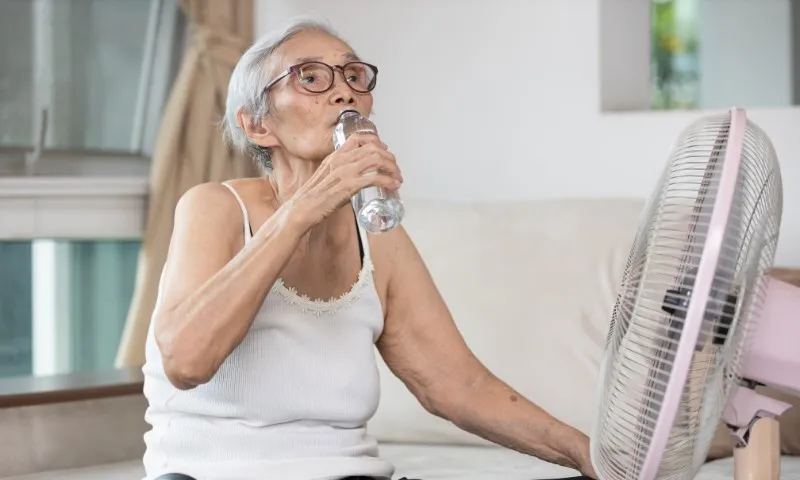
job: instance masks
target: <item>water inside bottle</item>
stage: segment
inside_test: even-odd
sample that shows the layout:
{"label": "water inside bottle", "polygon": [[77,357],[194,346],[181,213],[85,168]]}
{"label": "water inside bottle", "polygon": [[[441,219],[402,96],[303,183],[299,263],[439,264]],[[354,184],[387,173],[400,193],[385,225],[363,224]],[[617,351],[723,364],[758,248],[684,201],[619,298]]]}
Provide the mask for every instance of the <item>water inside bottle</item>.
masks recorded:
{"label": "water inside bottle", "polygon": [[354,209],[357,213],[357,219],[360,225],[371,233],[383,233],[399,225],[404,215],[404,208],[402,202],[395,196],[381,188],[377,187],[368,187],[358,192],[353,196],[352,201]]}
{"label": "water inside bottle", "polygon": [[[371,233],[383,233],[399,225],[404,215],[404,208],[397,194],[379,187],[367,187],[356,193],[352,198],[352,202],[357,218],[358,223],[366,230]],[[371,121],[354,110],[343,111],[333,134],[334,146],[337,150],[353,133],[377,135],[377,130]],[[367,174],[376,175],[376,171]]]}

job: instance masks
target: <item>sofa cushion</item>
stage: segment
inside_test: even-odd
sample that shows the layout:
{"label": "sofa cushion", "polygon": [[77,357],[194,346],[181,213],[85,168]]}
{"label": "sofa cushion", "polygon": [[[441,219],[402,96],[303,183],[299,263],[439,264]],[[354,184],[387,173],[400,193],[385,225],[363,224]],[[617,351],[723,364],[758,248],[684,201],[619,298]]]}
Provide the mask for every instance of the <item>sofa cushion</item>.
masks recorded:
{"label": "sofa cushion", "polygon": [[[612,199],[570,199],[536,202],[460,204],[437,202],[406,202],[407,212],[404,224],[428,266],[468,345],[489,369],[529,399],[569,424],[589,434],[595,413],[597,377],[615,295],[644,203],[640,200]],[[393,441],[483,444],[488,443],[424,411],[403,385],[379,359],[382,389],[381,403],[368,428],[381,440]]]}
{"label": "sofa cushion", "polygon": [[[574,477],[574,471],[505,449],[495,447],[395,444],[381,445],[381,454],[396,466],[396,478],[403,476],[428,480],[529,480]],[[3,480],[137,480],[145,477],[141,462],[121,462],[123,463],[99,465],[77,469],[61,470],[8,478]],[[733,476],[733,464],[730,458],[705,464],[694,480],[730,480]],[[800,458],[783,456],[781,460],[781,478],[800,478]]]}

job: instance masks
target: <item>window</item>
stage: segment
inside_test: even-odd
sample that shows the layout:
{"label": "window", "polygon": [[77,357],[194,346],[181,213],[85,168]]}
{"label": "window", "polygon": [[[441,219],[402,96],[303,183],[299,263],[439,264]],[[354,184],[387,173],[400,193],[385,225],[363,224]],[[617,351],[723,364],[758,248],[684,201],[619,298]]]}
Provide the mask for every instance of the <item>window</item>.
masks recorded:
{"label": "window", "polygon": [[13,0],[0,3],[0,99],[0,146],[31,151],[37,146],[62,153],[71,151],[108,152],[144,155],[151,149],[162,105],[178,64],[182,35],[182,21],[176,0]]}
{"label": "window", "polygon": [[32,281],[31,242],[0,242],[0,265],[2,269],[0,276],[0,377],[31,374],[33,368],[32,361],[32,292]]}
{"label": "window", "polygon": [[600,102],[602,111],[687,110],[700,109],[709,110],[726,109],[733,105],[751,109],[800,105],[800,2],[792,0],[747,1],[741,0],[649,0],[638,2],[627,0],[600,0]]}
{"label": "window", "polygon": [[[39,202],[31,204],[29,200],[74,198],[76,193],[93,195],[95,202],[80,202],[83,212],[109,198],[92,192],[109,190],[108,183],[97,178],[126,183],[125,195],[129,197],[131,185],[136,185],[140,196],[146,195],[146,179],[162,110],[180,62],[184,43],[185,21],[176,0],[9,0],[0,4],[0,165],[0,237],[14,236],[25,230],[25,222],[32,216],[42,215],[42,209],[55,203],[60,205],[59,215],[78,215],[77,210],[66,210],[67,202]],[[9,218],[9,210],[26,211]],[[54,191],[65,195],[57,198]]]}
{"label": "window", "polygon": [[698,5],[696,1],[654,0],[651,10],[652,20],[651,60],[652,68],[651,76],[652,96],[651,105],[653,109],[693,109],[698,107],[700,102],[699,63],[699,54]]}
{"label": "window", "polygon": [[38,239],[30,241],[0,242],[0,376],[45,375],[60,373],[102,371],[112,368],[130,302],[138,257],[139,242],[134,239],[106,240],[61,240]]}
{"label": "window", "polygon": [[149,165],[161,114],[182,57],[186,25],[177,0],[9,0],[0,2],[0,377],[111,369],[113,364],[133,290],[141,231],[144,224]]}

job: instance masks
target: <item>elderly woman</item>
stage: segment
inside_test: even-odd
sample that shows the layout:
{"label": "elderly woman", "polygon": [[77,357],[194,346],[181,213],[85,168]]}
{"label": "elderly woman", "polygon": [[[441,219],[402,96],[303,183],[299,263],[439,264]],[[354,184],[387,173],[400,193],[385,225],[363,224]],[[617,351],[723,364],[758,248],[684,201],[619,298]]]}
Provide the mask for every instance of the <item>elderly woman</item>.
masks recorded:
{"label": "elderly woman", "polygon": [[174,230],[147,345],[145,393],[148,399],[145,465],[149,480],[177,472],[201,479],[391,479],[395,467],[379,456],[376,441],[365,428],[379,403],[379,381],[373,346],[426,410],[492,442],[595,476],[589,461],[587,437],[544,412],[489,372],[467,348],[411,239],[401,226],[381,235],[366,235],[356,222],[349,198],[365,186],[399,189],[403,178],[390,150],[375,136],[353,136],[336,152],[332,145],[332,130],[342,109],[355,109],[367,115],[371,112],[378,68],[361,61],[351,47],[320,23],[298,21],[277,34],[261,38],[244,54],[231,76],[224,127],[233,144],[254,154],[266,173],[261,177],[200,185],[187,192],[176,207]]}

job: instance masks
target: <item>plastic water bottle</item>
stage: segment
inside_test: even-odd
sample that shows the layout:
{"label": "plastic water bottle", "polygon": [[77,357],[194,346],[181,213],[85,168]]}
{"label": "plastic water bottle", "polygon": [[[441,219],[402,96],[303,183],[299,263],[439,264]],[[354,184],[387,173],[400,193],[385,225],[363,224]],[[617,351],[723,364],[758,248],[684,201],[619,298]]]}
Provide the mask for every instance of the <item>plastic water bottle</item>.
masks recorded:
{"label": "plastic water bottle", "polygon": [[[357,215],[357,220],[364,229],[371,233],[382,233],[390,230],[400,224],[404,215],[404,207],[396,191],[388,190],[381,187],[370,186],[361,190],[353,196],[352,201],[354,209]],[[338,122],[334,129],[333,136],[334,148],[339,149],[349,136],[355,133],[362,134],[371,134],[378,135],[377,128],[373,122],[354,110],[345,110],[340,114]],[[366,174],[377,174],[377,172],[369,172]]]}

